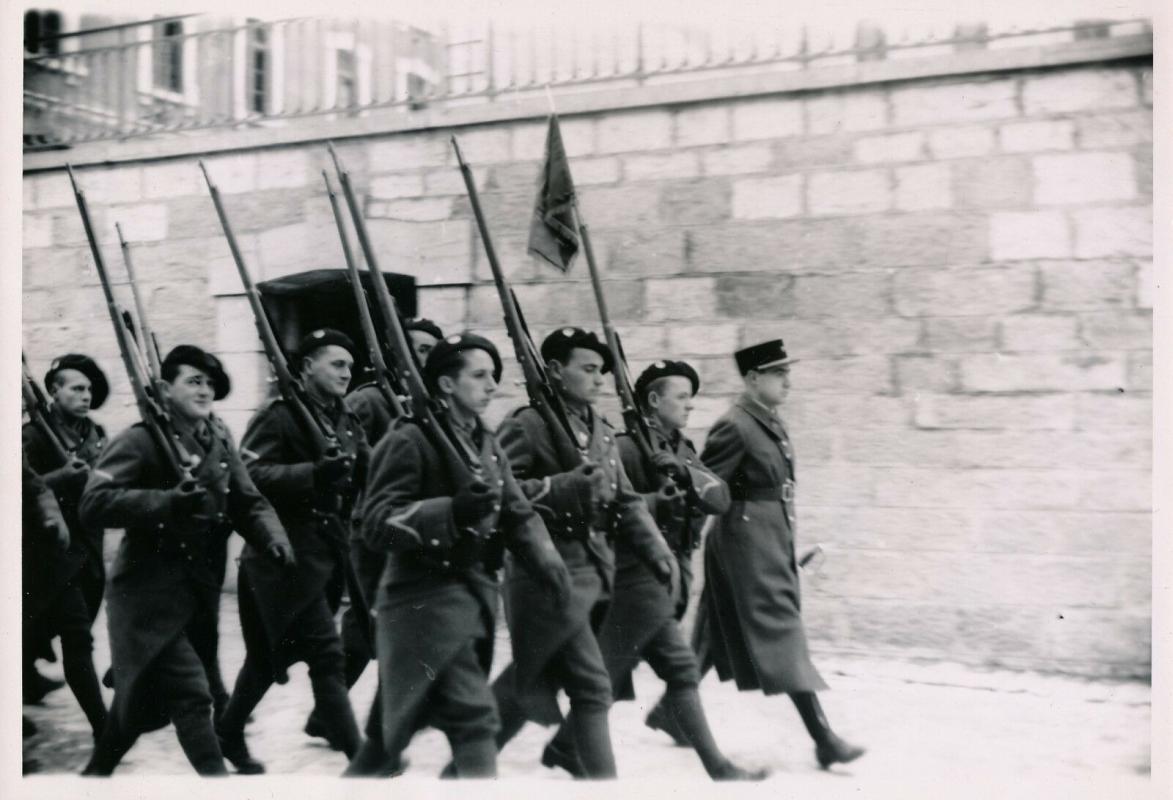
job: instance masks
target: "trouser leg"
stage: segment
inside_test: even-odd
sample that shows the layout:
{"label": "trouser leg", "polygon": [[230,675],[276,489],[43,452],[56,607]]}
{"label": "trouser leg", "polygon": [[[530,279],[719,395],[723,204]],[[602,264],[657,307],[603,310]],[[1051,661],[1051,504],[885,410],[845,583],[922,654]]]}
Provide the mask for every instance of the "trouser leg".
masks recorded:
{"label": "trouser leg", "polygon": [[305,655],[314,696],[316,713],[331,732],[332,738],[350,759],[354,756],[359,744],[358,726],[349,698],[345,678],[342,646],[326,597],[321,597],[307,607],[292,624],[291,630],[297,632],[296,649]]}
{"label": "trouser leg", "polygon": [[495,700],[475,650],[475,642],[469,640],[439,674],[428,698],[428,722],[445,733],[452,749],[457,778],[481,778],[496,777],[497,748],[495,740],[500,724]]}
{"label": "trouser leg", "polygon": [[612,697],[610,681],[596,637],[588,626],[584,626],[559,649],[550,665],[558,680],[569,696],[571,708],[568,723],[573,731],[576,748],[586,777],[593,779],[616,778],[616,770],[609,730],[608,715]]}
{"label": "trouser leg", "polygon": [[88,606],[80,587],[72,584],[61,595],[55,604],[50,616],[51,629],[59,633],[61,641],[64,676],[88,721],[95,739],[99,737],[105,726],[107,713],[93,661],[93,640]]}
{"label": "trouser leg", "polygon": [[96,740],[93,753],[82,774],[90,776],[110,776],[126,753],[130,750],[137,738],[137,734],[130,732],[126,725],[120,718],[115,710],[108,715],[105,726]]}
{"label": "trouser leg", "polygon": [[516,667],[511,662],[492,683],[491,688],[497,707],[500,720],[500,728],[496,738],[498,752],[523,728],[527,720],[525,713],[517,699],[515,687]]}
{"label": "trouser leg", "polygon": [[205,776],[226,775],[227,771],[212,722],[212,702],[202,661],[186,637],[182,635],[163,650],[152,666],[154,681],[162,695],[182,749],[197,773]]}
{"label": "trouser leg", "polygon": [[273,676],[268,664],[253,654],[247,654],[244,663],[238,675],[231,695],[223,713],[219,718],[218,727],[226,735],[234,735],[242,733],[248,718],[263,698],[273,682]]}

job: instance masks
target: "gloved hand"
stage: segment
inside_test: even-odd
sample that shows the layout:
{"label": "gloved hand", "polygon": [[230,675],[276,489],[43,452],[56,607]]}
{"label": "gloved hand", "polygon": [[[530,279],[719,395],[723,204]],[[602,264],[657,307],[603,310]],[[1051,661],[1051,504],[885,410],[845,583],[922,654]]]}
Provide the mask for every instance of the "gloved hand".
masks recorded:
{"label": "gloved hand", "polygon": [[78,490],[83,488],[90,475],[90,468],[88,464],[80,459],[74,459],[62,469],[66,471],[63,477],[69,486]]}
{"label": "gloved hand", "polygon": [[452,512],[454,520],[459,527],[473,527],[483,519],[493,512],[493,508],[497,501],[497,496],[488,485],[480,481],[474,481],[457,492],[452,499]]}
{"label": "gloved hand", "polygon": [[568,569],[559,555],[554,551],[550,558],[546,559],[537,567],[537,579],[551,596],[556,609],[560,610],[564,608],[569,600],[571,592],[572,579]]}
{"label": "gloved hand", "polygon": [[662,557],[652,565],[653,571],[669,593],[670,598],[674,605],[678,602],[680,591],[680,577],[679,566],[675,558],[670,555]]}
{"label": "gloved hand", "polygon": [[266,554],[281,567],[288,568],[296,566],[296,560],[294,552],[291,545],[288,542],[278,541],[270,544],[266,549]]}
{"label": "gloved hand", "polygon": [[652,461],[657,470],[671,478],[675,482],[679,483],[690,480],[690,476],[688,470],[683,467],[675,455],[665,450],[655,450],[652,454]]}
{"label": "gloved hand", "polygon": [[207,494],[206,488],[195,480],[185,480],[177,487],[169,490],[171,510],[174,516],[181,519],[195,515],[202,510]]}
{"label": "gloved hand", "polygon": [[36,497],[40,508],[42,525],[46,535],[54,539],[57,546],[63,551],[67,549],[71,542],[70,532],[55,497],[51,491],[45,490]]}
{"label": "gloved hand", "polygon": [[322,490],[330,489],[350,476],[353,468],[353,459],[347,454],[338,451],[337,453],[325,455],[314,464],[313,475],[315,488]]}
{"label": "gloved hand", "polygon": [[668,483],[657,491],[655,499],[656,516],[660,521],[682,517],[685,509],[685,494],[672,483]]}

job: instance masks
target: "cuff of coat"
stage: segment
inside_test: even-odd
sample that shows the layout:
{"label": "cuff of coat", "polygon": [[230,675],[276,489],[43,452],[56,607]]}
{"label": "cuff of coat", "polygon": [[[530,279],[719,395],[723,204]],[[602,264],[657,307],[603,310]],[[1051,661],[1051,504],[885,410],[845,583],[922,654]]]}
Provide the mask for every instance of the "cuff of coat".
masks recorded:
{"label": "cuff of coat", "polygon": [[566,472],[551,476],[547,479],[550,483],[550,490],[543,503],[551,508],[557,517],[586,518],[589,509],[591,496],[589,480],[575,472]]}

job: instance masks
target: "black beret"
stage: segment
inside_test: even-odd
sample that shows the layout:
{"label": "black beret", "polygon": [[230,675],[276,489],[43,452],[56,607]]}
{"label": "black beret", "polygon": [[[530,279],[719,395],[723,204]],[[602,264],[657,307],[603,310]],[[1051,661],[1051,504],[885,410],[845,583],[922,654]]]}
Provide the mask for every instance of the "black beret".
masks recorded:
{"label": "black beret", "polygon": [[91,357],[81,354],[70,353],[54,359],[44,378],[44,385],[47,391],[51,394],[54,379],[60,371],[70,369],[78,371],[85,375],[91,382],[91,409],[95,410],[101,407],[109,395],[109,386],[108,381],[104,373]]}
{"label": "black beret", "polygon": [[356,353],[356,348],[352,340],[345,334],[340,331],[329,328],[315,330],[303,337],[298,346],[295,357],[296,362],[300,363],[302,359],[311,355],[320,348],[331,345],[336,345],[345,349],[354,357]]}
{"label": "black beret", "polygon": [[609,372],[613,365],[611,352],[604,342],[600,341],[596,334],[576,327],[564,327],[553,332],[546,337],[541,346],[540,353],[545,361],[556,360],[562,363],[566,362],[572,350],[576,348],[588,349],[600,354],[603,359],[603,365],[602,372]]}
{"label": "black beret", "polygon": [[682,361],[662,360],[653,363],[640,374],[635,383],[634,389],[637,401],[641,403],[645,401],[648,390],[651,384],[660,378],[674,376],[684,377],[690,382],[692,394],[695,396],[699,389],[700,382],[697,372],[687,363]]}
{"label": "black beret", "polygon": [[439,340],[444,338],[442,330],[437,324],[430,320],[423,318],[407,319],[403,325],[404,330],[409,332],[415,330],[424,332]]}
{"label": "black beret", "polygon": [[227,396],[231,390],[231,383],[218,358],[196,346],[192,345],[181,344],[173,348],[167,355],[161,365],[164,373],[168,372],[170,366],[188,365],[200,370],[209,376],[212,382],[214,391],[214,400],[220,400]]}
{"label": "black beret", "polygon": [[424,369],[424,376],[429,385],[433,385],[441,371],[453,361],[461,352],[472,349],[481,349],[491,356],[494,366],[494,380],[499,383],[503,369],[502,362],[497,349],[491,341],[480,335],[467,331],[460,334],[455,334],[441,340],[429,351]]}
{"label": "black beret", "polygon": [[774,339],[736,351],[735,356],[737,366],[742,376],[746,375],[750,370],[759,370],[785,364],[796,363],[795,359],[788,358],[782,339]]}

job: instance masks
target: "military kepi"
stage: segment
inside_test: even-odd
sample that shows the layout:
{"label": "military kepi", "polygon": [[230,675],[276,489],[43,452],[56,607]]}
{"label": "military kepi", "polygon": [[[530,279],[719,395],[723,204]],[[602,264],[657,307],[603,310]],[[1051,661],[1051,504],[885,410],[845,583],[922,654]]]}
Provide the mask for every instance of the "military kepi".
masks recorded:
{"label": "military kepi", "polygon": [[698,374],[692,366],[683,361],[662,360],[655,362],[649,366],[640,374],[635,383],[634,389],[636,397],[642,403],[646,398],[648,389],[652,383],[661,378],[674,376],[685,377],[690,383],[693,397],[698,393],[700,383]]}
{"label": "military kepi", "polygon": [[739,371],[743,376],[752,370],[763,370],[787,364],[796,363],[797,359],[789,358],[782,339],[774,339],[736,351],[735,358]]}
{"label": "military kepi", "polygon": [[490,340],[477,334],[468,331],[448,336],[436,344],[429,353],[424,368],[425,379],[433,384],[440,372],[465,350],[480,349],[489,354],[494,364],[494,380],[499,383],[503,368],[502,361],[496,348]]}
{"label": "military kepi", "polygon": [[556,360],[565,364],[572,350],[576,348],[591,350],[599,354],[603,360],[602,373],[608,373],[612,367],[612,356],[609,349],[595,334],[576,327],[566,327],[556,330],[548,335],[542,343],[540,351],[542,357],[545,361]]}
{"label": "military kepi", "polygon": [[231,382],[221,363],[217,357],[193,345],[181,344],[172,349],[163,361],[161,367],[164,374],[170,373],[170,368],[185,364],[200,370],[209,376],[214,390],[213,400],[221,400],[231,392]]}
{"label": "military kepi", "polygon": [[315,351],[325,346],[334,345],[341,347],[346,350],[354,357],[357,351],[353,342],[345,333],[331,328],[324,328],[315,330],[303,337],[299,344],[296,354],[298,364],[304,358],[311,356]]}
{"label": "military kepi", "polygon": [[109,386],[108,381],[104,373],[92,358],[82,354],[70,353],[53,360],[44,378],[44,386],[51,394],[53,382],[59,372],[72,369],[82,373],[91,381],[91,402],[90,409],[95,410],[101,407],[109,395]]}

